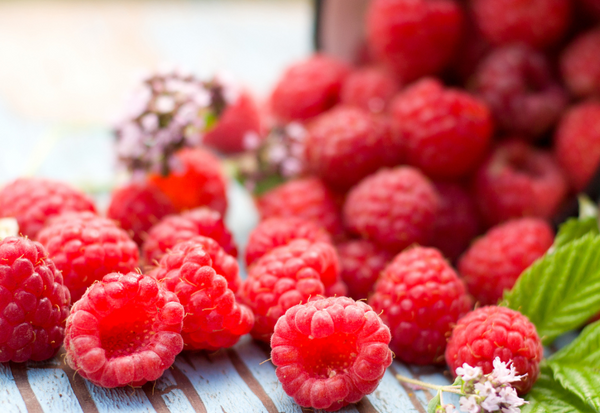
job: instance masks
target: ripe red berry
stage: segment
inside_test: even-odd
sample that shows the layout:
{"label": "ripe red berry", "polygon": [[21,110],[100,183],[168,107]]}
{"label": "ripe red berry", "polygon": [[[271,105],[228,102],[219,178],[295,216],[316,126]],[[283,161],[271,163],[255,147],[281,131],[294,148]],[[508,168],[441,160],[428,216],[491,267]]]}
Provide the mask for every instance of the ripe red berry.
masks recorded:
{"label": "ripe red berry", "polygon": [[483,236],[475,241],[460,259],[458,263],[458,270],[466,284],[469,292],[478,302],[485,305],[496,304],[503,294],[504,290],[511,289],[522,272],[536,260],[545,254],[554,241],[554,234],[549,224],[538,218],[522,218],[507,222],[492,228]]}
{"label": "ripe red berry", "polygon": [[384,68],[375,66],[356,69],[348,76],[342,86],[340,94],[340,103],[349,106],[353,106],[375,113],[380,113],[385,111],[389,103],[400,87],[398,82],[395,77]]}
{"label": "ripe red berry", "polygon": [[93,284],[79,301],[74,304],[67,322],[65,342],[66,360],[70,367],[82,376],[97,385],[108,388],[131,386],[140,386],[147,382],[158,379],[173,363],[176,356],[184,348],[181,333],[184,311],[175,294],[163,289],[153,277],[134,273],[123,274],[112,273],[105,276],[101,282]]}
{"label": "ripe red berry", "polygon": [[22,235],[34,238],[49,218],[68,211],[97,211],[91,199],[81,192],[62,182],[40,178],[20,178],[10,183],[0,190],[0,217],[11,217],[16,218]]}
{"label": "ripe red berry", "polygon": [[391,348],[400,360],[410,363],[422,364],[443,363],[447,339],[455,323],[470,310],[472,302],[468,296],[464,285],[454,270],[444,259],[439,251],[431,248],[416,247],[398,254],[385,269],[375,287],[375,292],[369,299],[369,303],[377,313],[381,312],[381,318],[391,330],[392,336]]}
{"label": "ripe red berry", "polygon": [[494,306],[487,306],[476,309],[459,320],[450,337],[446,351],[446,360],[451,372],[455,375],[456,368],[461,367],[465,363],[473,367],[480,367],[485,375],[493,371],[493,360],[498,356],[502,362],[512,361],[518,375],[527,375],[522,380],[512,384],[521,395],[529,391],[539,376],[539,365],[543,356],[543,348],[534,325],[525,316],[518,312],[507,308]]}
{"label": "ripe red berry", "polygon": [[390,331],[372,309],[363,302],[358,302],[346,297],[331,298],[314,300],[292,307],[278,320],[271,341],[271,361],[277,366],[276,373],[285,392],[292,397],[300,406],[335,411],[351,403],[356,403],[365,395],[372,393],[377,387],[392,359],[392,354],[388,346],[390,339]]}
{"label": "ripe red berry", "polygon": [[[563,77],[571,93],[577,96],[585,97],[590,96],[600,96],[600,27],[579,36],[570,44],[566,48],[562,53],[560,63]],[[600,9],[600,1],[598,4]]]}
{"label": "ripe red berry", "polygon": [[40,361],[48,359],[55,355],[61,346],[64,336],[65,321],[69,313],[70,299],[69,291],[63,284],[62,275],[48,256],[47,250],[40,244],[23,237],[8,237],[0,240],[0,362],[24,362],[28,360]]}

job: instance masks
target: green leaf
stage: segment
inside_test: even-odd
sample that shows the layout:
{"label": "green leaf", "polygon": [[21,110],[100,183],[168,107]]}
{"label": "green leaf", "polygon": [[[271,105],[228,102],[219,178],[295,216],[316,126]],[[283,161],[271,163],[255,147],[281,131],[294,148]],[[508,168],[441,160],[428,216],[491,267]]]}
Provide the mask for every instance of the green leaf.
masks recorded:
{"label": "green leaf", "polygon": [[427,409],[427,413],[435,413],[437,409],[440,405],[440,395],[441,391],[438,391],[436,395],[429,401]]}
{"label": "green leaf", "polygon": [[572,241],[580,238],[589,233],[596,235],[600,234],[597,217],[588,217],[583,219],[571,218],[561,225],[555,239],[553,247],[555,249],[565,245]]}
{"label": "green leaf", "polygon": [[575,363],[600,368],[600,320],[591,324],[584,328],[580,335],[568,345],[564,347],[549,358],[550,361],[561,363]]}
{"label": "green leaf", "polygon": [[535,326],[544,344],[549,344],[560,335],[581,326],[600,310],[600,252],[600,237],[590,233],[580,238],[568,243],[539,259],[521,275],[512,290],[505,293],[504,298],[505,305],[526,315]]}

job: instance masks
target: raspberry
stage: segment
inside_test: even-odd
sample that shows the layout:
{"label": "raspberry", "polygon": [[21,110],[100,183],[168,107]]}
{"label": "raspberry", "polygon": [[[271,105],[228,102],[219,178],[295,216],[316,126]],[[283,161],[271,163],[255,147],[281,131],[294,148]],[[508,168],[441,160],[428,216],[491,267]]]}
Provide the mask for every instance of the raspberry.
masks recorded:
{"label": "raspberry", "polygon": [[383,68],[373,66],[355,69],[346,79],[342,86],[340,94],[340,101],[343,105],[354,106],[358,107],[366,111],[377,113],[384,112],[395,93],[399,90],[400,86],[393,75]]}
{"label": "raspberry", "polygon": [[177,211],[181,211],[202,206],[206,206],[224,215],[227,208],[226,187],[226,179],[223,173],[221,164],[218,158],[203,148],[185,148],[176,153],[174,160],[179,163],[180,168],[175,168],[166,176],[156,174],[150,175],[149,180],[154,184],[170,199]]}
{"label": "raspberry", "polygon": [[597,28],[577,37],[562,53],[560,63],[563,77],[571,93],[577,96],[600,96],[600,28]]}
{"label": "raspberry", "polygon": [[140,246],[147,237],[147,231],[161,219],[167,215],[176,213],[175,209],[171,202],[156,186],[149,182],[145,181],[139,182],[133,181],[113,191],[107,213],[107,217],[118,222],[121,227],[129,233],[137,244]]}
{"label": "raspberry", "polygon": [[64,334],[64,323],[69,313],[70,299],[69,291],[63,284],[63,279],[44,247],[38,243],[22,237],[7,237],[0,241],[0,362],[24,362],[28,360],[41,361],[53,357],[62,345]]}
{"label": "raspberry", "polygon": [[566,178],[551,153],[534,147],[518,140],[510,140],[502,143],[497,147],[486,162],[480,168],[475,175],[474,192],[482,216],[489,225],[493,225],[511,218],[517,218],[525,216],[531,216],[550,219],[557,211],[568,192],[568,186]]}
{"label": "raspberry", "polygon": [[20,178],[10,183],[0,190],[0,217],[13,217],[17,219],[21,234],[30,238],[34,238],[50,217],[69,211],[96,211],[92,200],[84,194],[64,183],[52,180],[40,178]]}
{"label": "raspberry", "polygon": [[337,107],[329,111],[321,114],[310,123],[307,129],[308,133],[305,143],[305,157],[308,168],[331,186],[342,190],[347,189],[382,166],[396,164],[399,156],[392,157],[395,151],[390,151],[391,141],[389,126],[387,122],[359,108],[347,107]]}
{"label": "raspberry", "polygon": [[575,189],[579,191],[584,189],[595,173],[600,163],[600,102],[594,101],[587,101],[571,107],[563,116],[555,133],[555,153],[557,158]]}
{"label": "raspberry", "polygon": [[377,313],[382,312],[381,317],[392,332],[392,341],[390,346],[398,358],[405,362],[420,364],[443,363],[446,340],[456,322],[470,310],[472,303],[466,292],[466,288],[453,269],[444,259],[438,250],[431,248],[416,247],[398,254],[383,272],[375,287],[375,293],[369,298],[369,303]]}
{"label": "raspberry", "polygon": [[512,43],[524,43],[535,48],[544,48],[558,42],[563,36],[570,22],[571,13],[570,0],[472,0],[472,7],[477,25],[485,37],[494,44],[501,45]]}
{"label": "raspberry", "polygon": [[366,26],[369,45],[374,55],[393,69],[402,82],[407,83],[425,75],[432,75],[441,71],[449,62],[460,40],[463,17],[460,7],[453,1],[445,0],[375,0],[370,3],[367,13]]}
{"label": "raspberry", "polygon": [[39,232],[37,240],[47,248],[48,254],[55,264],[58,270],[62,272],[65,286],[69,289],[73,303],[80,299],[87,288],[96,281],[100,280],[107,274],[114,272],[126,273],[132,271],[138,266],[139,254],[137,245],[131,239],[124,230],[120,229],[114,222],[106,218],[100,217],[88,211],[83,212],[68,212],[50,220],[48,225]]}
{"label": "raspberry", "polygon": [[380,274],[388,263],[394,256],[387,251],[380,248],[375,244],[367,240],[360,240],[352,240],[341,243],[337,245],[340,265],[340,274],[342,279],[348,287],[349,296],[357,300],[367,298]]}
{"label": "raspberry", "polygon": [[490,374],[493,369],[493,361],[497,356],[504,362],[512,361],[518,375],[527,375],[522,380],[512,384],[521,395],[527,393],[536,381],[539,374],[539,364],[543,356],[543,348],[534,325],[525,316],[518,312],[507,308],[494,306],[487,306],[476,309],[459,320],[450,337],[446,351],[446,360],[451,371],[455,375],[456,368],[461,367],[464,363],[482,368],[484,374]]}
{"label": "raspberry", "polygon": [[487,106],[472,96],[456,89],[446,89],[435,79],[424,79],[404,91],[395,98],[391,105],[391,114],[396,134],[397,146],[405,150],[408,163],[421,169],[426,175],[446,180],[464,177],[473,171],[485,155],[493,132],[491,116]]}
{"label": "raspberry", "polygon": [[492,228],[483,236],[477,240],[473,244],[458,261],[458,270],[466,284],[470,294],[479,302],[484,305],[496,304],[503,294],[504,290],[511,289],[521,273],[536,260],[545,254],[552,244],[554,240],[553,232],[549,224],[539,218],[523,218],[512,220]]}
{"label": "raspberry", "polygon": [[596,17],[596,20],[600,19],[600,0],[580,0],[580,3],[583,3],[583,6]]}
{"label": "raspberry", "polygon": [[246,265],[249,266],[258,259],[274,248],[285,245],[295,239],[306,239],[313,242],[326,242],[331,243],[331,239],[328,233],[322,228],[310,221],[300,218],[288,217],[290,218],[270,218],[260,222],[256,228],[250,234],[245,254]]}
{"label": "raspberry", "polygon": [[167,290],[176,294],[185,311],[182,333],[185,350],[199,350],[204,349],[213,351],[233,346],[241,336],[250,332],[254,320],[252,312],[247,306],[236,303],[234,292],[229,286],[229,279],[223,276],[218,265],[215,265],[214,254],[204,246],[220,248],[215,241],[204,237],[198,237],[178,244],[161,258],[160,265],[151,273]]}
{"label": "raspberry", "polygon": [[477,208],[475,202],[470,194],[459,185],[451,183],[435,183],[435,187],[439,195],[440,200],[438,213],[435,222],[434,229],[430,244],[441,251],[447,259],[452,262],[457,259],[460,255],[468,246],[473,238],[479,234],[480,226],[479,218]]}
{"label": "raspberry", "polygon": [[227,254],[237,257],[237,248],[228,229],[227,229],[221,216],[218,212],[205,208],[198,208],[178,215],[169,215],[163,219],[149,231],[147,240],[144,243],[142,249],[143,256],[148,264],[159,260],[169,249],[173,247],[179,242],[188,240],[199,235],[214,239],[224,250]]}
{"label": "raspberry", "polygon": [[276,373],[285,392],[301,406],[328,411],[335,411],[351,403],[355,403],[376,389],[387,368],[392,362],[392,354],[388,346],[390,339],[390,332],[373,310],[363,302],[358,302],[346,297],[331,298],[314,300],[292,307],[278,320],[271,342],[271,361],[277,366]]}
{"label": "raspberry", "polygon": [[533,138],[540,136],[555,124],[567,103],[567,97],[562,88],[552,75],[549,63],[543,54],[523,45],[511,45],[494,50],[481,62],[474,76],[474,90],[477,95],[488,104],[499,127],[509,133],[523,134]]}
{"label": "raspberry", "polygon": [[414,243],[426,244],[433,233],[439,203],[438,196],[431,182],[416,169],[409,167],[399,167],[392,169],[384,169],[366,178],[354,187],[349,193],[344,206],[344,219],[349,229],[365,238],[373,241],[386,250],[395,253]]}
{"label": "raspberry", "polygon": [[131,386],[140,386],[147,382],[158,379],[173,363],[176,356],[184,348],[181,333],[184,315],[184,311],[175,294],[162,288],[153,277],[134,273],[123,274],[112,273],[105,276],[101,282],[93,284],[79,301],[74,304],[67,322],[65,342],[66,360],[70,367],[82,376],[97,385],[108,388]]}
{"label": "raspberry", "polygon": [[294,120],[305,120],[313,117],[333,107],[339,100],[339,95],[342,84],[349,72],[349,68],[345,64],[327,56],[316,54],[306,60],[290,66],[279,80],[272,93],[270,103],[273,114],[279,121],[286,122]]}
{"label": "raspberry", "polygon": [[242,301],[251,308],[255,316],[255,324],[251,335],[257,339],[268,342],[278,319],[291,307],[302,302],[306,302],[310,297],[325,294],[325,288],[334,285],[339,279],[339,266],[336,251],[329,243],[319,242],[312,242],[302,239],[298,239],[270,251],[253,264],[248,271],[248,277],[243,283],[239,295]]}
{"label": "raspberry", "polygon": [[343,232],[340,214],[334,195],[319,178],[310,177],[289,181],[267,192],[258,198],[257,205],[261,220],[273,217],[279,217],[283,218],[296,217],[311,221],[325,229],[333,236],[337,236]]}

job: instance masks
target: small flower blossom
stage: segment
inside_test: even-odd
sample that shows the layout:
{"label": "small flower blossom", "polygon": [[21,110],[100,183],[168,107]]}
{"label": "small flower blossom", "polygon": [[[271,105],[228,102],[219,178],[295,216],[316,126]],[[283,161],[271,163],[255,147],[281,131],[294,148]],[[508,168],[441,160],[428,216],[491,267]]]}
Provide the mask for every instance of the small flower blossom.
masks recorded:
{"label": "small flower blossom", "polygon": [[477,380],[483,375],[483,370],[479,367],[472,367],[465,362],[462,367],[457,367],[456,372],[457,376],[461,376],[464,381]]}
{"label": "small flower blossom", "polygon": [[479,405],[477,398],[474,396],[471,396],[467,397],[461,397],[460,400],[460,407],[461,411],[469,413],[477,413],[481,412],[481,408]]}
{"label": "small flower blossom", "polygon": [[520,381],[526,375],[518,376],[516,374],[516,370],[511,360],[507,363],[502,362],[499,357],[496,357],[493,362],[494,369],[492,373],[492,377],[500,383],[510,383]]}

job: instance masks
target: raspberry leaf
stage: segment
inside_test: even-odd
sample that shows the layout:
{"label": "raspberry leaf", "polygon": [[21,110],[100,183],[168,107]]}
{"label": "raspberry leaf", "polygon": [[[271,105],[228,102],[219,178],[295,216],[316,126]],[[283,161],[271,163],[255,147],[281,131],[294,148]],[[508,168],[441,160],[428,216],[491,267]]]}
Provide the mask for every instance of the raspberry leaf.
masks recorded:
{"label": "raspberry leaf", "polygon": [[580,238],[587,234],[592,234],[596,235],[600,234],[597,217],[589,216],[581,219],[576,218],[572,218],[561,225],[555,239],[553,247],[554,249],[562,247],[570,242]]}

